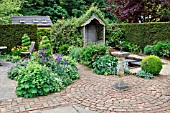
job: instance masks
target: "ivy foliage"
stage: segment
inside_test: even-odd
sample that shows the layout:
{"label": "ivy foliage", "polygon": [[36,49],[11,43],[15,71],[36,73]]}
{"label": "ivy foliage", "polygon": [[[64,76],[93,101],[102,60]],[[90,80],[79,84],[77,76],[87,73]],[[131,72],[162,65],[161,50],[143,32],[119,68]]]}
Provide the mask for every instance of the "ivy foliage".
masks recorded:
{"label": "ivy foliage", "polygon": [[97,6],[92,6],[88,9],[90,10],[87,10],[87,12],[79,18],[77,19],[77,23],[78,27],[82,25],[84,23],[94,14],[95,14],[107,25],[108,24],[108,20],[106,19],[105,19],[104,15],[101,11]]}

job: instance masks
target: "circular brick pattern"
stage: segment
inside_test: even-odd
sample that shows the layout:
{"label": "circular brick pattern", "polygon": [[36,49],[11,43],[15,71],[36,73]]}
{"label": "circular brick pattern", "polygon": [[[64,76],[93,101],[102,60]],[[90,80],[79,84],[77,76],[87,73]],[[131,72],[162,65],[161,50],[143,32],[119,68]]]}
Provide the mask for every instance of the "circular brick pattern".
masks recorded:
{"label": "circular brick pattern", "polygon": [[160,76],[153,79],[146,79],[140,78],[133,76],[127,76],[122,79],[130,86],[129,90],[125,91],[118,91],[112,88],[113,83],[117,82],[118,78],[117,76],[110,76],[98,75],[92,72],[92,70],[82,65],[78,65],[79,73],[81,75],[81,79],[76,81],[71,85],[62,90],[61,92],[57,93],[50,94],[46,96],[40,96],[36,98],[28,99],[23,98],[19,98],[0,100],[0,113],[4,113],[29,112],[39,110],[51,109],[63,106],[74,105],[78,106],[95,111],[103,113],[112,113],[123,112],[128,113],[126,112],[133,113],[139,112],[152,113],[170,113],[170,76]]}
{"label": "circular brick pattern", "polygon": [[111,85],[118,80],[118,76],[109,76],[97,75],[93,73],[91,69],[88,69],[81,65],[79,65],[79,72],[81,76],[81,80],[76,81],[75,83],[67,88],[65,92],[66,96],[65,100],[71,103],[73,103],[85,108],[88,109],[96,111],[108,113],[111,112],[151,112],[155,111],[160,112],[167,112],[170,108],[170,89],[168,76],[157,77],[157,78],[150,80],[151,79],[146,79],[140,78],[133,76],[127,76],[122,79],[129,85],[129,90],[125,91],[118,91],[114,89],[113,89]]}

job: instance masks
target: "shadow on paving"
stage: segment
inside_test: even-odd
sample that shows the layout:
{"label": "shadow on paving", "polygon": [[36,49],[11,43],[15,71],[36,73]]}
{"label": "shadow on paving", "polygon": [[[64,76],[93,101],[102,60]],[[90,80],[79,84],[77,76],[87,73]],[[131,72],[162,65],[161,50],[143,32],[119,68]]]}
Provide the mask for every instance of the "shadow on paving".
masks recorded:
{"label": "shadow on paving", "polygon": [[7,99],[15,98],[17,97],[16,94],[15,90],[16,86],[17,82],[16,84],[16,81],[9,79],[7,73],[9,70],[14,64],[6,62],[4,63],[3,61],[2,66],[0,66],[0,100]]}

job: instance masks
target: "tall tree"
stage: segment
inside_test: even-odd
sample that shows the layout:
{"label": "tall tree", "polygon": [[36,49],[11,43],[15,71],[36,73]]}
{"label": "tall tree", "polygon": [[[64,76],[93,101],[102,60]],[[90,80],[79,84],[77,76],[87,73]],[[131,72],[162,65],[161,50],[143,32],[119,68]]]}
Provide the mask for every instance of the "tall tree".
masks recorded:
{"label": "tall tree", "polygon": [[109,5],[105,10],[109,11],[114,14],[118,17],[120,21],[126,21],[130,23],[133,22],[137,22],[142,21],[140,22],[157,21],[169,21],[170,19],[168,16],[168,13],[170,4],[168,0],[107,0],[108,5]]}
{"label": "tall tree", "polygon": [[56,22],[57,19],[61,19],[62,17],[67,18],[75,17],[79,17],[85,13],[93,3],[98,6],[101,10],[101,11],[105,13],[105,16],[109,18],[109,19],[113,21],[117,21],[117,18],[115,16],[104,10],[102,9],[106,7],[106,0],[25,0],[22,5],[20,12],[22,14],[25,16],[30,15],[37,15],[46,16],[50,16],[53,22]]}
{"label": "tall tree", "polygon": [[61,7],[62,7],[67,10],[69,16],[72,17],[72,16],[79,17],[85,13],[91,6],[93,4],[94,6],[98,6],[100,10],[104,13],[106,18],[110,18],[108,19],[113,22],[117,22],[118,21],[116,16],[111,14],[103,9],[107,6],[106,1],[108,0],[59,0]]}
{"label": "tall tree", "polygon": [[63,17],[68,17],[68,14],[66,10],[64,9],[59,5],[58,6],[59,2],[56,0],[26,0],[28,1],[24,1],[21,8],[20,13],[24,15],[25,16],[30,16],[34,15],[34,16],[38,15],[45,16],[50,16],[50,17],[54,23],[57,19],[61,19]]}
{"label": "tall tree", "polygon": [[17,16],[21,14],[18,13],[18,9],[19,11],[20,9],[21,0],[0,0],[0,24],[6,24],[10,23],[10,17],[13,16]]}

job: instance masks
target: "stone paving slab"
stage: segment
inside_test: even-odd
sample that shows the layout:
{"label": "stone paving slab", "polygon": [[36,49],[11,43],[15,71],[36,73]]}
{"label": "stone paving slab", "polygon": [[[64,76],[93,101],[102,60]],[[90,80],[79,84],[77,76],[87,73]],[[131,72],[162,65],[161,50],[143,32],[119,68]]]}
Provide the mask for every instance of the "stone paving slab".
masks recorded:
{"label": "stone paving slab", "polygon": [[76,80],[73,84],[64,89],[59,93],[54,93],[47,96],[40,96],[36,98],[29,99],[21,98],[13,98],[0,100],[0,113],[27,113],[34,112],[38,110],[42,111],[47,110],[63,107],[72,106],[74,105],[88,110],[95,111],[101,113],[113,113],[118,112],[116,113],[123,112],[136,113],[140,112],[149,113],[168,113],[170,110],[170,76],[166,76],[162,75],[154,78],[155,79],[145,79],[133,76],[125,76],[123,79],[130,87],[128,91],[118,91],[113,89],[111,85],[117,81],[119,77],[112,75],[110,76],[98,75],[92,72],[92,70],[82,65],[78,65],[79,72],[81,76],[81,80]]}

